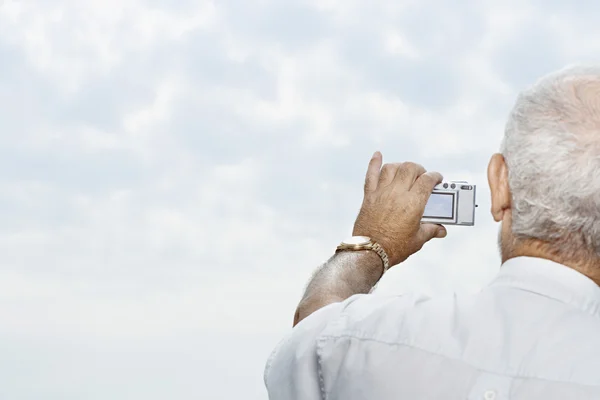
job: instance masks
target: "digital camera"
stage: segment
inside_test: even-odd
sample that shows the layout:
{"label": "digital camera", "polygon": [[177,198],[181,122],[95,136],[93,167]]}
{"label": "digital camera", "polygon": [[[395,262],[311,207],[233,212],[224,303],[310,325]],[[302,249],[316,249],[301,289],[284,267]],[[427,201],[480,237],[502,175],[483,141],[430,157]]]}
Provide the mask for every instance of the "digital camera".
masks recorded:
{"label": "digital camera", "polygon": [[476,186],[464,181],[452,181],[438,184],[434,189],[426,205],[424,214],[421,222],[449,225],[474,226],[476,202]]}

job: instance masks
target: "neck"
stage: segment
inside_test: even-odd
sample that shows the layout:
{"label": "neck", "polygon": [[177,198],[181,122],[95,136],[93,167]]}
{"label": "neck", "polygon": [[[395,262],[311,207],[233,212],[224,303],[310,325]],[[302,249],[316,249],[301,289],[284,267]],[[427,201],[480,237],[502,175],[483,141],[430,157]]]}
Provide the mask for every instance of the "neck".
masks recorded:
{"label": "neck", "polygon": [[502,247],[502,262],[515,257],[524,256],[540,258],[556,262],[571,268],[583,274],[600,286],[600,260],[597,256],[589,254],[564,254],[552,249],[551,245],[547,243],[532,239],[514,241],[511,245]]}

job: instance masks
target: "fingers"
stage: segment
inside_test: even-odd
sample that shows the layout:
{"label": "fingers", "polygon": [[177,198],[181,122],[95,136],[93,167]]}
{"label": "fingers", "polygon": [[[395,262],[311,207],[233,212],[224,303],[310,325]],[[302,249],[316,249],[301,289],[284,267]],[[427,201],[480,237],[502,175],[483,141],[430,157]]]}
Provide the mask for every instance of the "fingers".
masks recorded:
{"label": "fingers", "polygon": [[[414,194],[418,202],[418,208],[422,216],[428,200],[435,186],[443,180],[442,175],[436,172],[427,172],[420,175],[416,180],[411,190]],[[421,223],[416,239],[420,249],[423,245],[423,244],[434,238],[442,238],[446,236],[447,232],[445,226],[429,223]]]}
{"label": "fingers", "polygon": [[408,190],[411,188],[419,176],[423,175],[426,171],[424,167],[418,164],[411,162],[406,162],[401,165],[396,172],[394,179],[394,181],[401,189]]}
{"label": "fingers", "polygon": [[415,193],[417,197],[422,204],[423,210],[435,186],[440,183],[443,179],[442,175],[436,172],[426,172],[418,177],[411,189],[411,191]]}
{"label": "fingers", "polygon": [[426,172],[425,168],[418,164],[411,162],[405,162],[403,163],[385,164],[381,170],[381,172],[378,184],[381,188],[387,186],[393,183],[396,189],[409,190],[418,178]]}
{"label": "fingers", "polygon": [[381,169],[382,163],[382,154],[377,150],[373,155],[369,163],[366,175],[364,189],[365,193],[374,191],[377,187]]}
{"label": "fingers", "polygon": [[375,152],[370,161],[365,181],[365,193],[374,191],[379,187],[384,187],[393,183],[400,188],[408,190],[414,191],[420,199],[426,202],[434,187],[443,180],[442,175],[436,172],[426,172],[425,168],[419,164],[410,162],[386,164],[382,166],[382,156],[380,152]]}
{"label": "fingers", "polygon": [[422,223],[419,230],[417,234],[417,240],[420,247],[425,243],[434,238],[444,238],[447,234],[446,228],[441,225],[426,223]]}
{"label": "fingers", "polygon": [[385,187],[391,184],[395,177],[397,170],[401,167],[402,163],[394,163],[392,164],[387,164],[383,165],[379,179],[378,187]]}

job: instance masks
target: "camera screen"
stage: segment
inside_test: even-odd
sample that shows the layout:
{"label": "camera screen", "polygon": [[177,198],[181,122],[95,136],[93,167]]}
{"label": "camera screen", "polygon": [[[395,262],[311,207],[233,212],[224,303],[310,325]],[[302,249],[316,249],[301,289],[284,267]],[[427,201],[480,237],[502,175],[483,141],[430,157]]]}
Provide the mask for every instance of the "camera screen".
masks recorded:
{"label": "camera screen", "polygon": [[430,197],[427,203],[425,208],[424,217],[434,218],[453,219],[454,199],[454,193],[433,193]]}

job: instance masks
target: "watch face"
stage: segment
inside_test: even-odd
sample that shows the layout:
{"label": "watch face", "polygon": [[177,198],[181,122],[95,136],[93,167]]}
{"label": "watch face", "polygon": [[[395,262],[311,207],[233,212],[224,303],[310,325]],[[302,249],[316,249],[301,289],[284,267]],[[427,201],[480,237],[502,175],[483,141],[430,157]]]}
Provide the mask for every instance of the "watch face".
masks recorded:
{"label": "watch face", "polygon": [[354,236],[350,238],[343,241],[345,242],[342,243],[349,245],[364,245],[369,243],[370,242],[370,238],[365,236]]}

